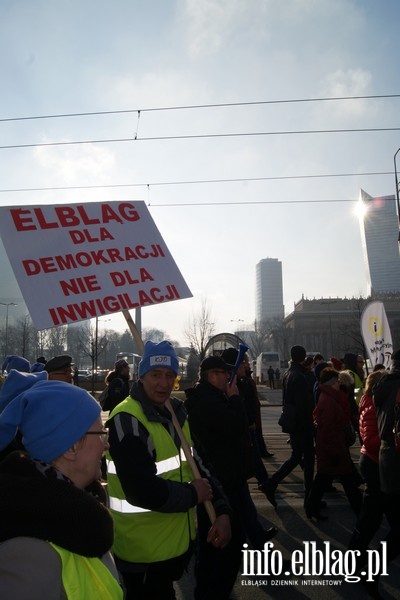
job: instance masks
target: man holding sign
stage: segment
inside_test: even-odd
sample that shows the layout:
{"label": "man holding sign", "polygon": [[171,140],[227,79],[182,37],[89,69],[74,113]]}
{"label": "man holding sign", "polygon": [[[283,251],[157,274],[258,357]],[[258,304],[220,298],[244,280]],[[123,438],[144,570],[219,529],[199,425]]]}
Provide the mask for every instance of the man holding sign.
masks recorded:
{"label": "man holding sign", "polygon": [[110,505],[115,525],[115,539],[114,550],[117,566],[122,574],[127,593],[127,600],[140,598],[167,600],[176,598],[172,582],[181,578],[184,569],[190,558],[195,535],[194,507],[201,502],[213,500],[217,517],[208,534],[208,541],[216,547],[224,547],[230,541],[230,528],[229,509],[217,487],[205,478],[195,478],[189,463],[182,451],[180,437],[172,422],[172,415],[167,405],[171,403],[186,440],[190,443],[190,433],[185,409],[182,402],[170,397],[179,368],[179,364],[174,348],[167,340],[156,344],[149,341],[145,346],[143,357],[139,365],[139,382],[133,384],[130,395],[113,410],[107,423],[110,431],[110,447],[107,459]]}

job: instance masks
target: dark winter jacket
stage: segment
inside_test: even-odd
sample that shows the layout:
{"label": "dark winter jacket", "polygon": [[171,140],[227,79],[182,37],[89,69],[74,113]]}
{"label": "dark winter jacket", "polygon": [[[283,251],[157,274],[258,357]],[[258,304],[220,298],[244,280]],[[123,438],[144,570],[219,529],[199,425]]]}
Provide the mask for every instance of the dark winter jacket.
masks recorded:
{"label": "dark winter jacket", "polygon": [[229,397],[208,382],[200,382],[193,388],[186,390],[187,399],[185,405],[189,415],[189,424],[194,440],[198,440],[205,451],[216,476],[229,496],[229,493],[239,490],[247,480],[253,474],[250,453],[248,427],[245,408],[241,399],[237,394]]}
{"label": "dark winter jacket", "polygon": [[129,385],[130,387],[129,377],[124,377],[119,374],[115,372],[113,372],[107,376],[108,391],[107,406],[106,410],[112,411],[115,407],[127,397],[129,396]]}
{"label": "dark winter jacket", "polygon": [[400,363],[396,362],[389,374],[385,375],[373,389],[373,401],[375,406],[377,417],[378,429],[381,440],[379,456],[379,465],[381,485],[382,491],[387,494],[400,494],[400,452],[396,450],[393,430],[394,426],[394,409],[397,391],[400,387]]}
{"label": "dark winter jacket", "polygon": [[317,428],[316,441],[317,471],[332,476],[348,474],[352,472],[352,464],[349,451],[345,439],[344,427],[347,420],[343,410],[340,391],[335,389],[331,386],[324,384],[320,384],[320,393],[318,402],[313,414],[315,423]]}
{"label": "dark winter jacket", "polygon": [[300,363],[292,362],[289,368],[283,375],[283,404],[293,404],[296,408],[296,427],[295,434],[301,434],[306,433],[312,435],[312,413],[314,405],[312,388],[307,378],[307,371]]}
{"label": "dark winter jacket", "polygon": [[239,394],[243,401],[246,412],[248,424],[250,426],[254,426],[256,422],[257,418],[257,407],[258,399],[256,391],[254,389],[251,378],[246,377],[242,377],[237,381],[237,385],[239,392]]}

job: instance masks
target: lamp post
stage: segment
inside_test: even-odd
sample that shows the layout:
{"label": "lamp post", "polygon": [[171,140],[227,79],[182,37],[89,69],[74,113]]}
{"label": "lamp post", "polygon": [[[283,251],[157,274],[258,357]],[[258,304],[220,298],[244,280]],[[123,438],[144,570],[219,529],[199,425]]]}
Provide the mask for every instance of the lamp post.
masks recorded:
{"label": "lamp post", "polygon": [[17,303],[11,302],[8,303],[0,302],[0,305],[6,306],[6,314],[5,333],[5,347],[4,356],[7,356],[8,352],[8,315],[9,307],[12,306],[17,306]]}
{"label": "lamp post", "polygon": [[[95,318],[95,331],[94,340],[92,336],[91,344],[92,364],[92,393],[96,392],[95,391],[95,384],[97,381],[98,357],[99,355],[99,318],[97,315]],[[110,319],[104,319],[102,322],[112,320]]]}
{"label": "lamp post", "polygon": [[91,343],[92,367],[92,394],[96,393],[95,392],[95,385],[97,377],[96,378],[97,372],[98,350],[98,316],[95,317],[95,332],[94,339],[92,336]]}
{"label": "lamp post", "polygon": [[[242,319],[230,319],[230,322],[237,323],[237,324],[242,323],[245,321]],[[240,327],[238,324],[237,326],[237,331],[241,330],[240,329]]]}
{"label": "lamp post", "polygon": [[[103,330],[103,334],[100,338],[100,341],[98,338],[99,334],[99,330],[97,326],[97,360],[99,360],[99,355],[100,355],[104,352],[104,356],[102,357],[103,365],[103,369],[106,365],[106,352],[107,346],[106,327],[107,326],[103,325],[104,329]],[[103,319],[97,318],[98,323],[105,323],[111,321],[111,318],[107,318]],[[96,365],[96,370],[98,366],[99,365]]]}
{"label": "lamp post", "polygon": [[235,337],[236,335],[237,340],[236,345],[237,343],[236,349],[240,348],[239,347],[239,341],[240,337],[239,334],[241,330],[240,329],[241,325],[240,327],[239,323],[243,323],[245,321],[242,319],[230,319],[230,322],[237,323],[237,327],[235,331],[234,332]]}

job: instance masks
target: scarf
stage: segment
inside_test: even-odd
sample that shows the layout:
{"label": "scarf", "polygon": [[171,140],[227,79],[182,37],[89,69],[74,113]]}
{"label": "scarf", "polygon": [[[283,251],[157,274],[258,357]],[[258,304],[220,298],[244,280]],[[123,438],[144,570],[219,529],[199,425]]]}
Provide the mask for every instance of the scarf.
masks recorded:
{"label": "scarf", "polygon": [[0,513],[2,517],[2,524],[0,530],[0,542],[19,536],[33,537],[54,543],[74,553],[88,557],[100,557],[110,549],[113,542],[113,524],[111,515],[103,503],[106,497],[100,482],[95,482],[85,490],[79,489],[66,477],[50,465],[32,460],[24,452],[13,452],[0,463]]}

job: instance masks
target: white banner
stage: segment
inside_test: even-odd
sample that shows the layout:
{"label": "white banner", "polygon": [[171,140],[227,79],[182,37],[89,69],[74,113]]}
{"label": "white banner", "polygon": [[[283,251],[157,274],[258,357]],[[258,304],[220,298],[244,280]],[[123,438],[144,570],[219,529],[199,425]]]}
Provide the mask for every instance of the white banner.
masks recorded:
{"label": "white banner", "polygon": [[11,207],[0,207],[0,234],[14,272],[35,327],[39,330],[117,312],[190,297],[191,293],[160,234],[144,202],[117,202]]}
{"label": "white banner", "polygon": [[375,301],[369,303],[364,309],[361,318],[361,331],[365,346],[367,350],[369,359],[373,368],[377,364],[384,364],[386,368],[390,366],[391,356],[393,351],[392,338],[385,310],[383,303],[379,301]]}

